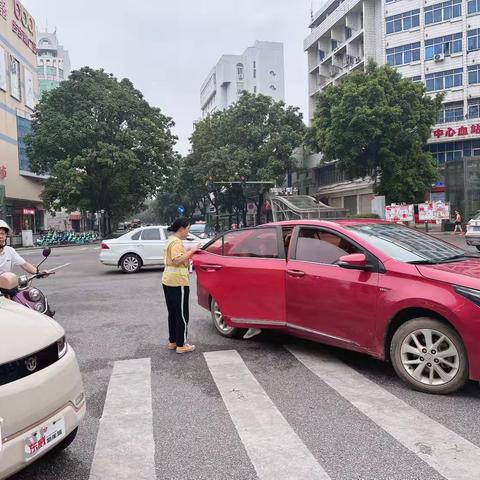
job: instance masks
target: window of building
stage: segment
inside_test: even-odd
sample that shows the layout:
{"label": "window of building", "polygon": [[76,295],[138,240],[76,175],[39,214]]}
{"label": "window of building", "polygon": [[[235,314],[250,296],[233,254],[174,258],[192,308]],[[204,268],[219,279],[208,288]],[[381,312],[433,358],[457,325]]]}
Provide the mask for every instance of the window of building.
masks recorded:
{"label": "window of building", "polygon": [[430,60],[434,58],[438,54],[442,54],[446,56],[462,51],[462,32],[432,39],[425,40],[425,59]]}
{"label": "window of building", "polygon": [[421,75],[416,75],[418,76],[412,76],[411,79],[412,82],[421,82]]}
{"label": "window of building", "polygon": [[407,64],[416,61],[420,60],[420,42],[415,43],[388,49],[386,51],[387,59],[387,63],[392,66],[399,65]]}
{"label": "window of building", "polygon": [[325,57],[326,54],[325,51],[321,50],[319,50],[319,61],[322,61]]}
{"label": "window of building", "polygon": [[480,29],[472,29],[474,30],[469,30],[467,33],[467,47],[468,51],[472,51],[480,49]]}
{"label": "window of building", "polygon": [[276,86],[272,84],[272,85],[269,86],[270,89],[274,91],[278,90],[277,89],[277,88]]}
{"label": "window of building", "polygon": [[425,24],[430,24],[442,22],[446,21],[452,18],[456,18],[462,16],[462,0],[448,0],[448,1],[440,3],[424,8],[425,16]]}
{"label": "window of building", "polygon": [[480,83],[480,65],[471,65],[473,66],[468,66],[468,84],[476,84]]}
{"label": "window of building", "polygon": [[473,14],[479,12],[480,12],[480,0],[468,0],[467,6],[467,10],[468,14]]}
{"label": "window of building", "polygon": [[462,86],[463,84],[463,69],[462,68],[429,74],[425,75],[426,83],[426,90],[430,92],[431,91],[436,91]]}
{"label": "window of building", "polygon": [[227,233],[224,237],[223,255],[228,256],[263,258],[278,258],[277,232],[276,228],[260,228]]}
{"label": "window of building", "polygon": [[468,101],[468,118],[471,119],[480,118],[480,98],[476,98]]}
{"label": "window of building", "polygon": [[244,67],[242,63],[237,63],[236,67],[237,69],[237,80],[243,80],[244,78]]}
{"label": "window of building", "polygon": [[243,93],[245,89],[244,84],[243,82],[237,82],[237,96],[241,96]]}
{"label": "window of building", "polygon": [[345,27],[345,38],[348,39],[352,37],[352,29],[349,27]]}
{"label": "window of building", "polygon": [[464,120],[463,102],[453,102],[451,103],[446,103],[442,105],[442,109],[439,113],[438,119],[438,123],[446,123]]}
{"label": "window of building", "polygon": [[439,164],[442,164],[449,161],[456,160],[463,157],[480,156],[480,140],[466,140],[462,141],[448,142],[444,143],[430,144],[427,147]]}
{"label": "window of building", "polygon": [[338,41],[334,39],[332,39],[331,42],[331,49],[334,50],[338,47]]}
{"label": "window of building", "polygon": [[27,154],[27,148],[25,140],[26,136],[31,133],[31,121],[22,117],[17,116],[17,139],[18,143],[19,163],[19,170],[24,171],[30,172],[31,170],[30,165]]}
{"label": "window of building", "polygon": [[386,34],[394,33],[410,29],[419,26],[419,21],[420,9],[409,11],[404,13],[392,16],[386,18]]}
{"label": "window of building", "polygon": [[257,61],[253,61],[253,78],[255,79],[257,77],[256,62]]}

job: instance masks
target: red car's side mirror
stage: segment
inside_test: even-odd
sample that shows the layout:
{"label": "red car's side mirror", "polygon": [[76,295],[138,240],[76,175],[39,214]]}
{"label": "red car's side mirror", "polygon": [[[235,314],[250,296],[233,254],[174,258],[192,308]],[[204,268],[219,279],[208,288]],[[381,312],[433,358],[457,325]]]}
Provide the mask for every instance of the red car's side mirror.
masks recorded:
{"label": "red car's side mirror", "polygon": [[365,269],[368,267],[366,258],[365,254],[359,253],[357,254],[352,254],[343,256],[339,259],[337,263],[340,267],[348,269]]}

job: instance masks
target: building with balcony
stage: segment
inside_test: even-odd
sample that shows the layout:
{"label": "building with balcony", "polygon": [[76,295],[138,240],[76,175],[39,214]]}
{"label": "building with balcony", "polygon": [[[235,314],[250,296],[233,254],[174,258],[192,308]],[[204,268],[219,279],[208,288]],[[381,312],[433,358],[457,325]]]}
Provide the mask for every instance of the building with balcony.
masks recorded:
{"label": "building with balcony", "polygon": [[69,54],[59,43],[55,29],[54,33],[42,32],[38,32],[38,65],[37,70],[39,81],[40,94],[55,88],[70,75],[71,69]]}
{"label": "building with balcony", "polygon": [[274,42],[256,41],[254,46],[247,48],[242,55],[222,55],[218,62],[211,70],[201,87],[200,94],[200,104],[203,117],[216,111],[223,110],[237,101],[244,91],[256,94],[268,95],[278,102],[285,99],[284,61],[283,43]]}
{"label": "building with balcony", "polygon": [[31,117],[38,99],[36,28],[34,19],[18,0],[10,1],[0,0],[0,216],[11,225],[15,233],[25,230],[35,230],[43,228],[44,214],[40,196],[43,186],[43,178],[38,176],[31,171],[26,152],[25,137],[30,132]]}
{"label": "building with balcony", "polygon": [[[358,68],[364,68],[365,62],[371,58],[379,64],[387,63],[395,67],[405,77],[425,84],[426,90],[433,95],[444,93],[443,107],[427,146],[446,174],[456,170],[444,168],[446,162],[480,156],[480,0],[450,0],[446,1],[430,0],[329,0],[312,18],[310,36],[304,41],[308,57],[310,108],[310,118],[315,110],[315,94],[332,84],[338,82],[347,74]],[[435,188],[435,199],[448,199],[443,184],[458,184],[453,180],[446,179]],[[318,184],[318,193],[321,197],[327,188],[335,191],[334,184],[328,186]],[[471,209],[480,207],[480,194],[478,204],[464,211],[465,216],[471,215]],[[457,201],[456,207],[461,208],[461,203]]]}

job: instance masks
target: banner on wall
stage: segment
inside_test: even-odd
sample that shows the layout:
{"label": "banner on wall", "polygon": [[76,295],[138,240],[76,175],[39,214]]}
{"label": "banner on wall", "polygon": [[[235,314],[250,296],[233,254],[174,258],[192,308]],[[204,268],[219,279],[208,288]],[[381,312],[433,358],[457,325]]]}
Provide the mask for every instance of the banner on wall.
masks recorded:
{"label": "banner on wall", "polygon": [[20,64],[18,60],[11,56],[10,59],[10,90],[11,96],[17,99],[17,100],[21,100],[20,91]]}
{"label": "banner on wall", "polygon": [[5,51],[2,46],[1,48],[0,46],[0,89],[7,91],[7,71],[6,60]]}
{"label": "banner on wall", "polygon": [[33,110],[35,107],[35,97],[34,88],[33,75],[26,67],[24,71],[25,83],[25,105]]}
{"label": "banner on wall", "polygon": [[385,217],[387,221],[398,222],[404,222],[413,221],[414,217],[414,205],[404,205],[406,204],[400,205],[393,204],[385,207]]}
{"label": "banner on wall", "polygon": [[429,221],[434,220],[438,221],[450,218],[450,206],[448,203],[438,202],[430,202],[426,203],[418,204],[418,212],[420,221]]}

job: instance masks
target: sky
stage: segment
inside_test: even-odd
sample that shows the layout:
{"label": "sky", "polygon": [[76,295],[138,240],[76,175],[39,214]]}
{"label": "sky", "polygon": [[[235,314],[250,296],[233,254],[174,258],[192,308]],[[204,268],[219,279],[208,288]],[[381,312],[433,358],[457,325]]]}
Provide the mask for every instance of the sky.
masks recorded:
{"label": "sky", "polygon": [[286,103],[300,108],[306,119],[308,100],[306,54],[303,50],[303,40],[307,36],[311,8],[317,9],[323,0],[83,0],[79,3],[68,0],[22,0],[24,5],[37,21],[37,28],[43,32],[47,24],[50,32],[56,27],[60,43],[69,51],[73,70],[87,66],[103,69],[119,78],[128,77],[151,104],[158,107],[175,121],[174,133],[178,136],[177,150],[184,155],[188,152],[193,123],[200,118],[200,87],[211,69],[222,54],[240,54],[257,40],[284,42]]}

